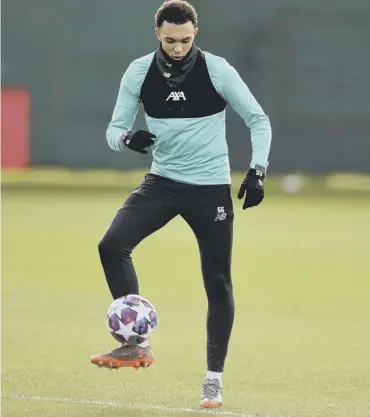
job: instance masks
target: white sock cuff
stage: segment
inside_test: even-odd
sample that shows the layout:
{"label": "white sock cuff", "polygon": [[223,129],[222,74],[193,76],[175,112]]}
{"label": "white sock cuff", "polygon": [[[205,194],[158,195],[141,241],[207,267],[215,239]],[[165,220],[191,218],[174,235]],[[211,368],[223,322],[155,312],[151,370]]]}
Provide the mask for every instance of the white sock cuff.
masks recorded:
{"label": "white sock cuff", "polygon": [[222,372],[217,372],[207,371],[207,373],[206,378],[211,379],[218,379],[221,383],[222,379]]}

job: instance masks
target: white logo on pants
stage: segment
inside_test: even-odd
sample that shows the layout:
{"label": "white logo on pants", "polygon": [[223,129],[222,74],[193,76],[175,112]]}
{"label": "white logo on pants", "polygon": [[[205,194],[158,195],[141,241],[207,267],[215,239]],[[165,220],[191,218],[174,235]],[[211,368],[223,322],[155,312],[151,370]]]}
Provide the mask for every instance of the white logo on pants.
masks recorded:
{"label": "white logo on pants", "polygon": [[222,221],[226,219],[227,218],[227,214],[223,206],[219,207],[217,207],[217,214],[214,220],[215,221]]}

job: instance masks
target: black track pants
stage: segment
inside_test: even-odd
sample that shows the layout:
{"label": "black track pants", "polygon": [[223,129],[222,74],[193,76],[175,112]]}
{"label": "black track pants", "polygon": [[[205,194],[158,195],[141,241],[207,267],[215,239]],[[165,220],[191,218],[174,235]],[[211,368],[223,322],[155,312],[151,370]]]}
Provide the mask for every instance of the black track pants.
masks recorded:
{"label": "black track pants", "polygon": [[114,299],[129,294],[139,294],[138,282],[131,256],[132,251],[143,239],[161,228],[177,215],[181,215],[193,230],[199,246],[203,279],[208,301],[207,328],[207,356],[208,370],[220,373],[223,369],[234,319],[234,305],[231,275],[231,262],[233,223],[234,213],[229,185],[221,185],[199,186],[180,183],[148,173],[143,182],[127,199],[114,218],[99,245],[99,253],[109,288]]}

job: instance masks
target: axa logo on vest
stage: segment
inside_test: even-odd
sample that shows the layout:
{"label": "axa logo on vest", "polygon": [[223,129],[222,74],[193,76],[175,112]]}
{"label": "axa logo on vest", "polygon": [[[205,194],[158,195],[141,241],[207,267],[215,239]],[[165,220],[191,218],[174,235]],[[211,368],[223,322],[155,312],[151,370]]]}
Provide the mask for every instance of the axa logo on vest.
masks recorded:
{"label": "axa logo on vest", "polygon": [[186,98],[184,92],[171,92],[169,96],[167,97],[166,101],[170,100],[171,98],[174,101],[180,101],[180,99],[182,99],[186,101]]}

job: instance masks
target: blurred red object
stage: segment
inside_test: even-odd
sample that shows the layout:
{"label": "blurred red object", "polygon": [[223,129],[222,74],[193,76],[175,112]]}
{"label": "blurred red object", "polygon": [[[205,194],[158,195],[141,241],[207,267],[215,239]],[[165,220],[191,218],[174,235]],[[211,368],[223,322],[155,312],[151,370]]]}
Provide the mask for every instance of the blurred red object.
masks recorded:
{"label": "blurred red object", "polygon": [[14,168],[19,167],[27,167],[29,163],[29,149],[30,127],[30,96],[28,91],[23,89],[2,89],[1,96],[1,163],[3,168],[10,167]]}

